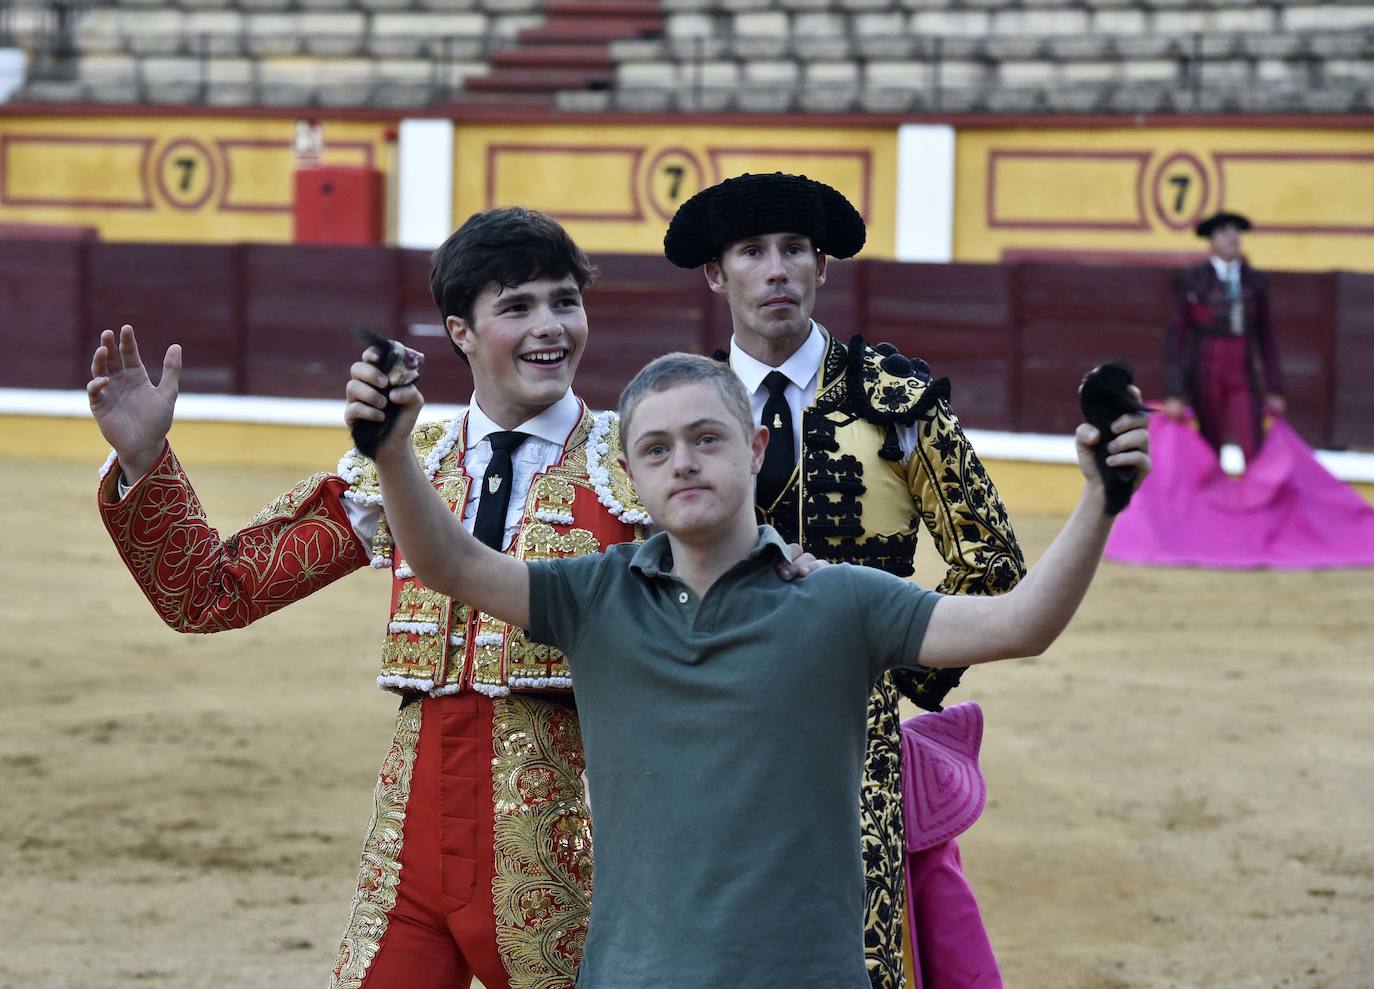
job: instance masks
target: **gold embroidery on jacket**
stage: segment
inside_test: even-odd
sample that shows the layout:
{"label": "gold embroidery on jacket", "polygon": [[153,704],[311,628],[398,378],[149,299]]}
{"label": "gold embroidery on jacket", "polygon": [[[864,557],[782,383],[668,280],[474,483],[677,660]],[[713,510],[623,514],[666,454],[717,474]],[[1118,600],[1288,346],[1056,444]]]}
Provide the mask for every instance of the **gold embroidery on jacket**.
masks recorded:
{"label": "gold embroidery on jacket", "polygon": [[571,989],[583,948],[589,916],[592,876],[590,819],[583,795],[581,734],[575,710],[569,705],[523,695],[496,699],[493,710],[493,772],[495,869],[493,903],[498,947],[509,975],[511,989]]}
{"label": "gold embroidery on jacket", "polygon": [[395,907],[400,874],[400,858],[404,835],[404,823],[420,729],[421,705],[418,701],[403,706],[398,713],[394,739],[382,765],[374,793],[374,808],[363,850],[358,882],[348,923],[340,945],[329,989],[359,989],[387,929],[389,912]]}
{"label": "gold embroidery on jacket", "polygon": [[588,530],[576,528],[571,529],[566,533],[558,533],[549,523],[535,522],[525,527],[520,536],[520,557],[525,560],[536,560],[579,556],[602,552],[602,548],[596,537]]}
{"label": "gold embroidery on jacket", "polygon": [[257,525],[292,516],[305,496],[312,494],[321,482],[332,476],[326,472],[320,472],[298,483],[289,491],[281,495],[257,512],[250,520],[249,526]]}
{"label": "gold embroidery on jacket", "polygon": [[316,475],[274,500],[243,529],[224,539],[208,522],[203,507],[170,447],[147,475],[121,502],[110,501],[119,474],[110,471],[102,483],[102,517],[123,559],[161,618],[178,631],[204,633],[239,628],[306,596],[361,565],[356,537],[345,518],[321,491],[332,475]]}
{"label": "gold embroidery on jacket", "polygon": [[469,626],[472,615],[472,607],[454,600],[449,628],[451,633],[447,648],[447,658],[443,686],[453,686],[461,683],[465,669],[465,658],[467,653]]}
{"label": "gold embroidery on jacket", "polygon": [[538,478],[531,487],[530,501],[535,515],[541,512],[552,512],[562,514],[571,514],[575,498],[575,490],[572,482],[562,477],[547,474]]}
{"label": "gold embroidery on jacket", "polygon": [[382,659],[384,675],[400,676],[418,680],[431,679],[435,674],[435,651],[439,642],[435,636],[411,636],[406,633],[392,633],[384,640],[382,648]]}
{"label": "gold embroidery on jacket", "polygon": [[442,611],[446,596],[412,582],[407,582],[398,595],[396,607],[393,613],[392,621],[429,622],[438,622],[442,620]]}
{"label": "gold embroidery on jacket", "polygon": [[626,507],[635,510],[643,510],[643,506],[628,474],[619,464],[614,454],[623,450],[618,417],[611,425],[606,440],[610,452],[601,459],[607,468],[609,479],[609,488],[613,497]]}
{"label": "gold embroidery on jacket", "polygon": [[394,541],[391,536],[384,513],[378,518],[378,527],[370,545],[371,554],[375,558],[387,558],[394,552]]}
{"label": "gold embroidery on jacket", "polygon": [[477,642],[469,644],[468,654],[471,658],[472,682],[487,685],[503,685],[506,681],[502,660],[507,625],[487,615],[482,615],[477,625]]}
{"label": "gold embroidery on jacket", "polygon": [[[417,681],[432,681],[438,686],[455,675],[448,662],[450,651],[449,629],[462,634],[462,627],[456,614],[449,622],[450,601],[446,596],[430,590],[415,580],[396,576],[395,570],[403,561],[398,558],[393,563],[392,579],[402,583],[391,618],[391,622],[422,622],[437,625],[436,631],[389,630],[382,648],[381,676]],[[462,430],[459,426],[459,434],[453,448],[442,460],[435,475],[436,486],[447,499],[453,493],[459,515],[466,500],[467,479],[458,465],[464,448]],[[423,462],[449,429],[450,422],[442,421],[421,426],[412,435],[412,443],[417,457]],[[375,476],[375,466],[368,460],[358,489],[371,492]],[[387,527],[384,513],[378,535]],[[460,656],[456,675],[461,677],[462,669]]]}
{"label": "gold embroidery on jacket", "polygon": [[508,640],[508,676],[513,677],[532,677],[569,676],[563,654],[553,647],[547,645],[530,642],[523,631],[518,631]]}
{"label": "gold embroidery on jacket", "polygon": [[907,907],[904,866],[905,844],[900,768],[900,726],[898,690],[890,677],[881,677],[869,698],[868,741],[861,784],[861,839],[863,859],[866,865],[865,899],[866,961],[872,989],[899,989],[903,984],[901,949]]}

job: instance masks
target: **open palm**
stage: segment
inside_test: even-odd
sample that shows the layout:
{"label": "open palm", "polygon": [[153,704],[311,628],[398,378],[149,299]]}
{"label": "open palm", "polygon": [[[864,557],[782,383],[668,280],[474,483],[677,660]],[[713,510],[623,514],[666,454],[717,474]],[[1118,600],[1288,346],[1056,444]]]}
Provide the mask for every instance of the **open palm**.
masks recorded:
{"label": "open palm", "polygon": [[121,326],[117,342],[114,331],[104,330],[92,361],[92,380],[86,385],[91,408],[103,437],[115,449],[126,477],[133,480],[143,475],[157,459],[171,425],[178,391],[182,349],[176,343],[167,349],[160,381],[153,385],[141,360],[132,325]]}

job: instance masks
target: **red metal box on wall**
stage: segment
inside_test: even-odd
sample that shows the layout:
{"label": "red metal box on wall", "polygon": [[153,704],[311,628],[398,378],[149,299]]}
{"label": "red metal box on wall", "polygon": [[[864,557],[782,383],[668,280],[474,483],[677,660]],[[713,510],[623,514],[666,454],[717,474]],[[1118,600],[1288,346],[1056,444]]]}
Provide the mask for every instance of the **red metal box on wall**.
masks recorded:
{"label": "red metal box on wall", "polygon": [[297,169],[295,173],[294,214],[294,241],[299,244],[364,245],[379,244],[382,239],[382,176],[378,170],[364,167],[329,166]]}

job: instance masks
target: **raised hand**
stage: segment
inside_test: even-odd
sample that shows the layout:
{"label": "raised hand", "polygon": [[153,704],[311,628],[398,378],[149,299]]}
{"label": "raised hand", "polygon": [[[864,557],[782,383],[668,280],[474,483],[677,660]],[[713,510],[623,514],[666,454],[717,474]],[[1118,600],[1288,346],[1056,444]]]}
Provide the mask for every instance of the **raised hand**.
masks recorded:
{"label": "raised hand", "polygon": [[380,355],[375,347],[369,347],[350,368],[350,378],[345,388],[346,405],[344,418],[351,430],[360,423],[385,423],[390,408],[394,417],[390,427],[377,445],[376,452],[378,457],[395,452],[403,452],[408,455],[411,448],[410,436],[425,400],[414,384],[396,384],[376,365]]}
{"label": "raised hand", "polygon": [[[1080,425],[1075,434],[1079,463],[1090,489],[1101,491],[1103,484],[1101,474],[1096,465],[1095,448],[1101,443],[1106,443],[1106,466],[1114,468],[1127,468],[1136,472],[1128,487],[1131,493],[1137,490],[1149,472],[1151,465],[1149,449],[1148,416],[1145,412],[1120,415],[1110,425],[1112,435],[1104,436],[1100,430],[1086,423]],[[1142,401],[1141,393],[1134,384],[1127,389],[1137,404]]]}
{"label": "raised hand", "polygon": [[116,452],[124,475],[130,482],[142,477],[157,460],[171,425],[178,392],[182,358],[180,344],[174,344],[167,349],[159,382],[153,385],[141,360],[132,325],[124,324],[120,329],[117,342],[114,331],[105,330],[93,357],[91,368],[92,378],[87,386],[90,407],[103,436]]}

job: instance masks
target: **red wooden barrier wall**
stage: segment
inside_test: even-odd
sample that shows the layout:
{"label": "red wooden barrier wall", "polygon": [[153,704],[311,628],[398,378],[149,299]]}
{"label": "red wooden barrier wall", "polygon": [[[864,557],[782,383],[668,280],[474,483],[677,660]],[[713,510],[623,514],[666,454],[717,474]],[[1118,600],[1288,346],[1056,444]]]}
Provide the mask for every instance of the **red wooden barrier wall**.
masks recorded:
{"label": "red wooden barrier wall", "polygon": [[[427,284],[427,255],[398,249],[249,245],[211,246],[0,240],[0,338],[5,346],[0,387],[84,387],[99,329],[131,321],[154,361],[172,341],[184,344],[186,391],[330,398],[340,396],[346,367],[358,351],[355,332],[366,326],[403,339],[430,355],[424,390],[432,401],[465,402],[471,377],[440,335]],[[1066,433],[1077,421],[1074,387],[1085,370],[1104,358],[1130,360],[1148,397],[1161,397],[1162,334],[1169,308],[1170,272],[1154,267],[1094,266],[1033,262],[1004,265],[935,265],[859,261],[833,264],[818,297],[816,317],[842,339],[858,332],[922,357],[953,382],[955,407],[969,427]],[[1293,422],[1310,443],[1330,447],[1374,447],[1374,395],[1365,384],[1374,374],[1374,275],[1343,273],[1274,273],[1273,302]],[[672,349],[706,352],[729,341],[729,312],[697,273],[677,270],[658,257],[609,255],[596,258],[602,278],[586,297],[593,337],[579,374],[579,392],[596,407],[613,405],[623,383],[650,358]]]}

